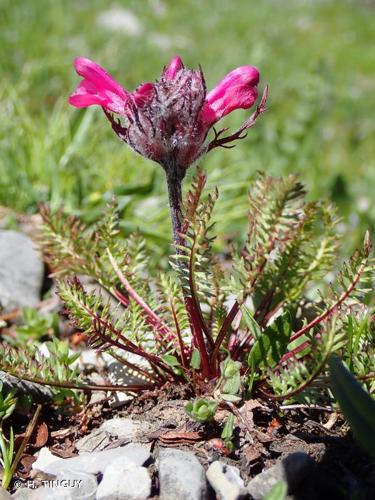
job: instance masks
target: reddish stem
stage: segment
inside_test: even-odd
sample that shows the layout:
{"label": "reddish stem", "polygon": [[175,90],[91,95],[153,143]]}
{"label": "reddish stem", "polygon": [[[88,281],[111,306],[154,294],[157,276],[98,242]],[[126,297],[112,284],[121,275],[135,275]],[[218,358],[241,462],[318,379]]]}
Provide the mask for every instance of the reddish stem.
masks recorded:
{"label": "reddish stem", "polygon": [[[207,326],[204,320],[196,292],[194,285],[194,277],[193,260],[194,259],[190,258],[189,267],[189,279],[190,297],[193,304],[192,306],[196,312],[199,322],[201,329],[204,333],[212,349],[214,345],[213,340],[211,336]],[[194,252],[195,242],[195,238],[194,240],[193,247],[191,251]]]}
{"label": "reddish stem", "polygon": [[191,297],[185,297],[185,306],[188,314],[194,341],[194,344],[198,349],[200,353],[202,366],[202,371],[204,376],[207,377],[209,376],[211,371],[210,367],[210,363],[204,339],[202,328],[200,322],[199,316],[195,308],[194,303]]}
{"label": "reddish stem", "polygon": [[220,347],[226,336],[231,325],[237,314],[239,310],[239,304],[236,300],[231,309],[225,319],[216,339],[211,357],[211,363],[215,365],[216,363]]}
{"label": "reddish stem", "polygon": [[174,306],[172,302],[173,301],[170,301],[170,305],[177,334],[179,346],[181,361],[183,368],[187,370],[188,366],[186,355],[184,351],[184,343],[182,338],[178,320]]}
{"label": "reddish stem", "polygon": [[[117,276],[129,295],[142,309],[147,319],[149,324],[155,328],[162,336],[162,341],[165,335],[173,335],[169,328],[162,321],[157,315],[148,305],[143,298],[139,296],[137,292],[133,289],[129,282],[119,268],[116,261],[108,248],[107,253],[109,257],[110,262]],[[116,297],[117,295],[120,301],[117,291],[115,291]]]}
{"label": "reddish stem", "polygon": [[26,375],[22,374],[22,380],[39,384],[44,386],[46,385],[52,387],[65,388],[77,390],[88,391],[96,391],[115,392],[120,391],[137,392],[144,391],[146,388],[151,390],[155,388],[155,384],[140,384],[118,385],[109,385],[79,384],[75,384],[72,382],[45,381],[36,377],[29,377]]}
{"label": "reddish stem", "polygon": [[306,325],[298,331],[293,334],[290,339],[291,342],[298,338],[307,332],[315,326],[319,324],[332,314],[348,297],[354,289],[358,283],[360,279],[361,275],[364,270],[366,265],[367,259],[363,259],[355,276],[352,283],[349,286],[342,294],[340,297],[333,305],[320,315],[311,321]]}
{"label": "reddish stem", "polygon": [[[157,356],[145,351],[125,337],[107,321],[94,313],[84,305],[81,306],[92,316],[94,321],[98,324],[98,328],[95,328],[95,334],[102,340],[104,344],[108,344],[131,353],[138,355],[146,359],[156,365],[163,371],[169,374],[174,379],[176,379],[176,374]],[[115,339],[107,335],[100,330],[100,328],[108,329],[116,337]]]}

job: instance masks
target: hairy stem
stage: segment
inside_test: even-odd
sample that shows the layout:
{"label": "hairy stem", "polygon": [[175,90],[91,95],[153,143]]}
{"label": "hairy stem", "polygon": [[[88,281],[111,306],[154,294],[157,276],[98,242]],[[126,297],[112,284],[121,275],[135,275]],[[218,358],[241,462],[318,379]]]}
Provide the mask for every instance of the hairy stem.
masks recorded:
{"label": "hairy stem", "polygon": [[[169,202],[172,225],[173,238],[177,255],[181,254],[184,241],[182,234],[183,213],[182,212],[182,182],[185,176],[186,170],[173,163],[164,166],[167,182]],[[193,334],[194,342],[199,350],[201,356],[202,370],[204,377],[210,376],[210,366],[209,359],[205,343],[200,314],[192,297],[188,296],[184,293],[185,304],[191,328]]]}
{"label": "hairy stem", "polygon": [[177,254],[181,253],[181,249],[179,247],[183,245],[183,239],[181,236],[181,232],[183,219],[182,208],[182,182],[186,173],[185,170],[178,166],[173,164],[165,167],[166,176],[167,182],[169,203],[172,225],[173,238]]}

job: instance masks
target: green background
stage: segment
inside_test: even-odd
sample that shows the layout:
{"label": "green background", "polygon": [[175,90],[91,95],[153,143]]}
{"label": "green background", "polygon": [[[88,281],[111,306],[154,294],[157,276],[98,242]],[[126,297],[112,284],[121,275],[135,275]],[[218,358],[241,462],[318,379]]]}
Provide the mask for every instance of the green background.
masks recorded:
{"label": "green background", "polygon": [[[256,65],[261,73],[261,88],[267,83],[270,88],[269,110],[234,150],[214,150],[200,162],[208,172],[210,186],[218,185],[221,195],[216,212],[220,242],[244,236],[246,220],[246,192],[256,169],[279,175],[297,171],[308,189],[310,198],[331,198],[338,206],[347,252],[362,239],[364,228],[374,228],[375,142],[375,48],[375,1],[279,0],[190,1],[178,0],[147,0],[110,2],[102,0],[0,0],[0,177],[0,204],[31,213],[37,210],[38,201],[50,201],[55,207],[61,204],[94,220],[115,191],[119,198],[125,232],[137,228],[151,236],[156,251],[168,249],[169,226],[163,172],[158,166],[134,154],[114,136],[100,109],[79,112],[67,104],[67,97],[79,80],[72,66],[73,57],[82,55],[92,58],[104,67],[126,88],[133,90],[139,83],[156,79],[171,57],[179,53],[187,66],[202,65],[209,90],[232,68],[246,64]],[[235,128],[249,115],[247,111],[237,111],[223,121],[223,125]]]}

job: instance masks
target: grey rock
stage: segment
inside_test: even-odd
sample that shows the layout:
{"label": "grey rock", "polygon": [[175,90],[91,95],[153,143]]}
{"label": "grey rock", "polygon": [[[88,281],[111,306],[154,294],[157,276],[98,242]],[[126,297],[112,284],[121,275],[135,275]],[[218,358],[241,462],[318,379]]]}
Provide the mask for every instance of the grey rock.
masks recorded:
{"label": "grey rock", "polygon": [[4,489],[5,488],[0,487],[0,500],[8,500],[12,498],[12,497],[9,492]]}
{"label": "grey rock", "polygon": [[[99,354],[92,350],[87,349],[82,352],[79,361],[79,365],[82,369],[90,365],[94,366],[98,372],[100,368],[106,366],[106,371],[110,382],[115,385],[141,384],[146,382],[145,378],[122,364],[113,358],[109,353],[103,352]],[[134,393],[124,392],[118,392],[106,393],[102,391],[98,392],[93,392],[91,397],[90,404],[99,402],[106,398],[110,407],[115,408],[119,408],[135,398]],[[120,318],[121,314],[118,308],[118,301],[114,299],[107,291],[85,276],[78,276],[84,285],[86,291],[99,295],[113,306],[114,314],[114,318]],[[124,355],[123,351],[114,349],[114,352],[128,361],[149,370],[149,365],[139,356],[128,353]],[[105,383],[103,380],[92,382],[98,385]],[[91,374],[90,378],[94,378],[92,377],[98,374]]]}
{"label": "grey rock", "polygon": [[[62,470],[56,474],[56,479],[47,480],[43,481],[41,486],[37,488],[32,488],[24,487],[17,490],[13,497],[18,500],[72,500],[70,499],[94,500],[97,488],[97,482],[94,475],[83,472],[77,472],[69,470]],[[0,500],[2,499],[0,494]]]}
{"label": "grey rock", "polygon": [[111,445],[112,440],[110,434],[103,431],[98,428],[92,432],[88,435],[78,440],[75,445],[79,453],[90,453],[99,451],[103,450],[107,448]]}
{"label": "grey rock", "polygon": [[120,457],[126,456],[135,466],[140,466],[148,462],[151,457],[149,447],[135,444],[130,444],[125,446],[91,453],[83,453],[80,455],[75,457],[64,459],[58,459],[38,469],[49,474],[56,474],[62,471],[68,470],[77,471],[82,471],[94,474],[104,471],[109,464]]}
{"label": "grey rock", "polygon": [[120,457],[107,466],[104,472],[103,478],[99,485],[97,493],[97,500],[140,500],[148,498],[151,493],[151,478],[146,468],[142,467],[136,466],[126,457]]}
{"label": "grey rock", "polygon": [[[146,382],[143,377],[133,371],[119,362],[112,359],[107,366],[108,378],[112,384],[124,385],[131,384],[145,384]],[[133,394],[125,392],[119,392],[115,391],[112,395],[109,401],[109,405],[113,408],[117,408],[122,406],[129,401],[133,400],[135,396]],[[138,363],[139,357],[138,355],[135,362],[141,366],[141,363]],[[125,358],[130,361],[130,357],[128,356]]]}
{"label": "grey rock", "polygon": [[101,361],[99,353],[93,349],[84,349],[83,351],[82,349],[79,359],[79,367],[83,369],[87,367],[88,366],[92,366],[96,368],[100,368],[104,365],[103,361]]}
{"label": "grey rock", "polygon": [[246,498],[248,495],[245,489],[243,480],[241,479],[239,470],[236,467],[225,464],[215,460],[209,467],[206,474],[210,484],[215,491],[218,500],[238,500],[242,498]]}
{"label": "grey rock", "polygon": [[42,262],[34,248],[34,245],[30,238],[19,232],[7,230],[0,230],[0,302],[2,307],[7,311],[17,308],[27,306],[33,307],[37,305],[40,299],[40,296],[44,273],[44,267]]}
{"label": "grey rock", "polygon": [[94,500],[97,489],[97,482],[95,477],[91,474],[69,470],[62,470],[57,473],[55,480],[45,482],[43,487],[34,490],[37,495],[30,498],[41,500],[80,500]]}
{"label": "grey rock", "polygon": [[145,425],[139,421],[128,418],[114,418],[104,422],[101,427],[101,429],[113,436],[115,436],[121,439],[125,439],[134,440],[143,427],[145,429]]}
{"label": "grey rock", "polygon": [[31,489],[26,487],[22,487],[17,490],[12,496],[13,499],[20,500],[36,500],[37,498],[37,494],[35,489]]}
{"label": "grey rock", "polygon": [[49,447],[44,447],[39,450],[39,452],[34,456],[37,456],[37,460],[32,464],[32,469],[34,470],[43,471],[43,472],[47,470],[47,467],[51,464],[55,462],[61,462],[64,460],[63,459],[52,454],[48,448]]}
{"label": "grey rock", "polygon": [[146,432],[148,428],[147,423],[143,423],[139,421],[128,418],[113,418],[113,419],[106,421],[97,429],[88,435],[82,438],[76,443],[76,448],[81,452],[91,452],[105,449],[116,440],[123,444],[127,442],[134,442],[142,431]]}
{"label": "grey rock", "polygon": [[264,471],[251,480],[247,486],[248,493],[256,500],[260,500],[270,491],[272,487],[282,479],[286,481],[288,485],[288,490],[291,494],[307,476],[311,473],[314,468],[315,462],[310,456],[303,452],[297,452],[290,454],[268,469]]}
{"label": "grey rock", "polygon": [[34,402],[39,403],[47,403],[51,402],[53,398],[53,394],[52,390],[48,387],[43,385],[28,381],[21,380],[11,375],[0,370],[0,379],[3,384],[3,387],[6,392],[10,391],[14,389],[17,391],[17,395],[27,395],[31,396]]}
{"label": "grey rock", "polygon": [[[89,403],[91,407],[92,405],[104,403],[106,399],[107,399],[109,394],[104,391],[92,391],[91,394]],[[88,377],[88,379],[91,384],[98,385],[104,385],[106,382],[103,377],[96,372],[92,372]],[[100,368],[95,368],[101,370],[101,366]]]}
{"label": "grey rock", "polygon": [[178,499],[191,500],[202,500],[206,498],[207,492],[207,486],[204,469],[196,457],[191,453],[173,449],[161,449],[159,455],[159,468],[160,500],[174,500]]}

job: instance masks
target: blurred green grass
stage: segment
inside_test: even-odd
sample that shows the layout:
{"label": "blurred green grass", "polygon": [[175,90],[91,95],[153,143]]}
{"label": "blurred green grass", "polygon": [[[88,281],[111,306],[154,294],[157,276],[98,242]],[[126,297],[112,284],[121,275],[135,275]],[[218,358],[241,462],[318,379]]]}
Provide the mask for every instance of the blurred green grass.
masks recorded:
{"label": "blurred green grass", "polygon": [[[134,154],[114,136],[100,109],[79,112],[67,105],[67,97],[79,80],[72,67],[74,56],[84,55],[97,61],[127,88],[132,89],[141,82],[157,78],[163,66],[178,52],[189,66],[202,65],[209,89],[229,70],[243,64],[257,65],[262,75],[261,85],[270,85],[269,110],[233,151],[215,150],[200,162],[209,173],[209,185],[218,185],[222,194],[217,207],[218,230],[224,240],[243,236],[246,222],[246,190],[256,170],[282,175],[298,171],[312,198],[330,198],[338,204],[348,249],[359,243],[365,228],[375,229],[374,187],[375,183],[375,56],[374,45],[375,3],[363,0],[291,0],[287,3],[276,0],[234,0],[230,2],[186,0],[134,0],[111,2],[103,0],[0,0],[0,204],[25,212],[36,211],[38,201],[49,201],[55,206],[64,205],[92,220],[101,212],[103,204],[115,193],[119,197],[125,232],[138,228],[150,236],[157,252],[168,248],[168,222],[163,172],[159,167]],[[235,128],[248,114],[239,110],[222,123]],[[139,21],[128,28],[121,26],[123,10],[130,11]]]}

